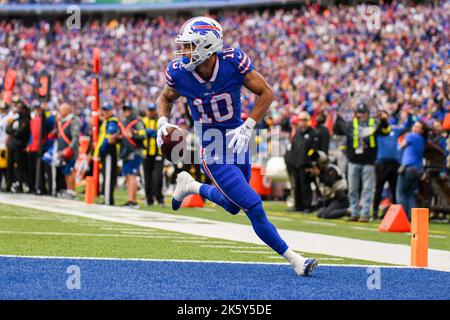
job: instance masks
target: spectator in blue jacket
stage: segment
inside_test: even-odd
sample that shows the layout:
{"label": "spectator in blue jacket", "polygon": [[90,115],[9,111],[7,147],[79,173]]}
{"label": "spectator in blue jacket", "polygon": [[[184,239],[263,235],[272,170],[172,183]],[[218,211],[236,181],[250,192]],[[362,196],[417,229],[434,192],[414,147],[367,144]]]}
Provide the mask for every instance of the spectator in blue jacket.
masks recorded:
{"label": "spectator in blue jacket", "polygon": [[408,133],[405,138],[400,144],[400,147],[403,151],[399,173],[396,193],[397,203],[402,205],[409,220],[411,216],[411,209],[416,207],[416,198],[415,193],[418,189],[419,183],[424,171],[423,162],[424,153],[427,140],[428,130],[426,124],[421,121],[416,121],[412,128],[412,132]]}

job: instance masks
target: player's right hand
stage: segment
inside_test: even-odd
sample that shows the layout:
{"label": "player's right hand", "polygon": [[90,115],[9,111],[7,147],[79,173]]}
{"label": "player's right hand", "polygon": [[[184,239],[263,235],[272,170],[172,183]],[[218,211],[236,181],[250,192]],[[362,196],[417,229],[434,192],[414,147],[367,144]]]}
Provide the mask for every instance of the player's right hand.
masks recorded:
{"label": "player's right hand", "polygon": [[158,121],[158,128],[156,142],[157,142],[157,146],[160,148],[163,144],[164,143],[162,137],[163,135],[166,136],[168,135],[167,129],[171,127],[175,128],[176,129],[181,129],[176,125],[172,124],[168,122],[168,118],[166,117],[160,117]]}

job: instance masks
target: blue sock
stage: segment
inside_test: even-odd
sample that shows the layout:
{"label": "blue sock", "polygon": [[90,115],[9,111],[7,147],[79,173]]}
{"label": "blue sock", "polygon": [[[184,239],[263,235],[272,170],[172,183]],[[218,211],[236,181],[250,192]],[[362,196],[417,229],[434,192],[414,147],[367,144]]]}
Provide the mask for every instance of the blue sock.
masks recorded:
{"label": "blue sock", "polygon": [[288,247],[284,240],[279,235],[274,225],[268,220],[265,212],[261,203],[253,206],[253,207],[246,213],[252,224],[254,230],[260,239],[275,251],[281,255],[288,249]]}
{"label": "blue sock", "polygon": [[223,195],[223,193],[214,186],[205,184],[202,184],[202,185],[199,192],[201,196],[219,205],[225,209],[225,210],[234,215],[235,214],[239,213],[240,209],[240,208],[231,202],[227,197]]}
{"label": "blue sock", "polygon": [[[261,202],[251,208],[246,214],[250,220],[254,230],[260,239],[275,251],[281,255],[288,249],[287,245],[278,233],[275,227],[267,218]],[[224,209],[233,214],[237,214],[240,210],[240,208],[234,204],[214,186],[203,184],[200,188],[200,195],[205,198],[223,207]]]}

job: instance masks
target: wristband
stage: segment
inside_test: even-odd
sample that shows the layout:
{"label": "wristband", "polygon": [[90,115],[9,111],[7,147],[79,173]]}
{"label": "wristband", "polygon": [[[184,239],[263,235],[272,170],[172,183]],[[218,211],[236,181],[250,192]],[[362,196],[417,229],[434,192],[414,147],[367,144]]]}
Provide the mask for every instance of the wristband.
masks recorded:
{"label": "wristband", "polygon": [[168,118],[164,116],[162,118],[161,116],[158,120],[158,124],[157,122],[158,128],[159,128],[164,124],[168,122]]}
{"label": "wristband", "polygon": [[246,126],[252,129],[254,128],[256,124],[255,120],[249,117],[248,117],[246,121],[244,123]]}

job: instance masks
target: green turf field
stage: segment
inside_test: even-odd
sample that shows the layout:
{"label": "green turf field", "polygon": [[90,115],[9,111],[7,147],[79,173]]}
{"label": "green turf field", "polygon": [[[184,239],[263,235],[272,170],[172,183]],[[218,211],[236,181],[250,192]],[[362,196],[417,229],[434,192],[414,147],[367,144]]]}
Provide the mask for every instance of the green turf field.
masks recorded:
{"label": "green turf field", "polygon": [[[274,253],[264,245],[256,245],[234,241],[230,241],[143,227],[84,218],[69,215],[53,213],[7,205],[0,204],[0,255],[41,256],[90,257],[168,259],[197,260],[272,262],[284,262],[283,258]],[[317,257],[321,264],[380,264],[366,261],[306,253],[305,255]]]}
{"label": "green turf field", "polygon": [[[264,201],[264,207],[272,223],[278,228],[290,230],[301,231],[359,239],[376,241],[390,243],[410,245],[411,235],[408,233],[392,233],[378,232],[377,229],[380,221],[375,221],[367,223],[347,222],[343,219],[326,220],[317,218],[314,214],[297,214],[286,212],[287,208],[285,202],[273,201]],[[208,201],[204,208],[183,208],[177,211],[178,214],[202,218],[237,223],[248,224],[248,219],[242,212],[234,217],[221,208]],[[430,224],[429,247],[435,249],[450,250],[450,224],[446,223],[437,223],[432,221]],[[144,201],[140,201],[141,210],[158,211],[158,212],[175,213],[170,206],[170,199],[166,198],[166,207],[155,206],[147,207]],[[118,205],[124,203],[127,199],[125,190],[117,190],[115,198]],[[83,199],[81,194],[78,199]],[[99,197],[98,201],[103,200]]]}

